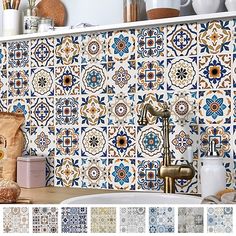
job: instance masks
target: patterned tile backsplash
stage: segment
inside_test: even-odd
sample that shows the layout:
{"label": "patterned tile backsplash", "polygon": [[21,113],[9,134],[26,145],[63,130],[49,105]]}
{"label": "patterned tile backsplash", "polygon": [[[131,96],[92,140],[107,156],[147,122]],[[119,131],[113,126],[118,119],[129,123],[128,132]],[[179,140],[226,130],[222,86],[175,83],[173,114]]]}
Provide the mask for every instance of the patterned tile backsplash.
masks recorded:
{"label": "patterned tile backsplash", "polygon": [[173,162],[184,163],[188,147],[192,147],[193,162],[197,175],[190,181],[176,180],[178,193],[200,193],[199,174],[200,160],[206,153],[211,140],[216,139],[220,153],[224,158],[224,163],[227,173],[227,188],[235,188],[235,168],[236,146],[235,142],[236,118],[236,81],[235,19],[227,19],[207,22],[128,29],[114,31],[53,37],[0,43],[0,111],[23,113],[26,119],[23,129],[25,140],[24,155],[47,156],[47,185],[66,187],[135,190],[145,190],[163,191],[163,180],[158,178],[158,168],[161,164],[163,138],[160,119],[149,116],[149,125],[141,128],[137,122],[140,111],[147,102],[159,108],[162,102],[167,101],[172,110],[170,136],[171,149],[173,156]]}

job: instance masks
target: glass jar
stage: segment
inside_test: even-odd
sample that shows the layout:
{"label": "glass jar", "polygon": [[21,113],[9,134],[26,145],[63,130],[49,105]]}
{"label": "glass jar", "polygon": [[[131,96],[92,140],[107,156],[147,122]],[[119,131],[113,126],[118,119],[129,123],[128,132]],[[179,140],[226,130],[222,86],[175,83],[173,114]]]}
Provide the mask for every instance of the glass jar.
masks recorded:
{"label": "glass jar", "polygon": [[23,33],[26,34],[37,33],[38,29],[38,25],[39,17],[37,15],[37,8],[27,8],[24,12],[24,19],[23,24],[24,22],[23,29]]}
{"label": "glass jar", "polygon": [[39,21],[38,27],[38,31],[39,33],[46,32],[47,32],[53,29],[54,25],[53,20],[49,18],[41,18]]}
{"label": "glass jar", "polygon": [[138,20],[138,2],[140,1],[136,0],[123,0],[123,10],[124,14],[123,18],[124,22],[134,22]]}

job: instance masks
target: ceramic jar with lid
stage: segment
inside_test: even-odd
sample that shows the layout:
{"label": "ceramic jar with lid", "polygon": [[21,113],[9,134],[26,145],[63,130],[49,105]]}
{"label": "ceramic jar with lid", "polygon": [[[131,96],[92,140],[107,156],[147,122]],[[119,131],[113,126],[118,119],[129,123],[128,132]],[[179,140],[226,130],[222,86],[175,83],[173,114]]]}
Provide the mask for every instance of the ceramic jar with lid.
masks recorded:
{"label": "ceramic jar with lid", "polygon": [[198,14],[203,14],[216,13],[218,10],[220,6],[221,0],[192,0],[192,4],[193,8],[197,15]]}
{"label": "ceramic jar with lid", "polygon": [[228,11],[236,11],[236,0],[226,0],[225,3],[225,5]]}

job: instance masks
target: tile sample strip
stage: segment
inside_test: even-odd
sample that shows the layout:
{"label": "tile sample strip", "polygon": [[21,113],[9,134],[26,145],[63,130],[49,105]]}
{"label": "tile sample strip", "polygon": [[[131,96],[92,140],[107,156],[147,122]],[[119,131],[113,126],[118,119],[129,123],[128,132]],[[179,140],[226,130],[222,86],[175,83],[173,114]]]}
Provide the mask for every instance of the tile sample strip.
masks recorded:
{"label": "tile sample strip", "polygon": [[26,207],[4,207],[3,210],[3,232],[6,233],[29,233],[29,209]]}
{"label": "tile sample strip", "polygon": [[93,207],[95,208],[91,208],[91,233],[116,233],[116,208],[102,207]]}
{"label": "tile sample strip", "polygon": [[55,207],[33,207],[32,211],[33,225],[33,233],[58,233],[58,209]]}
{"label": "tile sample strip", "polygon": [[61,232],[64,233],[87,233],[87,208],[85,207],[78,207],[80,208],[74,207],[63,207],[61,211]]}
{"label": "tile sample strip", "polygon": [[204,231],[204,223],[203,218],[204,220],[204,208],[200,207],[180,207],[178,210],[178,232],[181,233],[203,233]]}
{"label": "tile sample strip", "polygon": [[207,211],[207,229],[208,233],[232,233],[233,231],[233,207],[209,207]]}
{"label": "tile sample strip", "polygon": [[121,208],[120,211],[120,233],[145,233],[145,213],[146,209],[143,207],[130,207],[126,208]]}
{"label": "tile sample strip", "polygon": [[175,209],[172,207],[150,207],[149,210],[149,233],[174,233],[175,227],[175,218],[174,213],[175,215]]}

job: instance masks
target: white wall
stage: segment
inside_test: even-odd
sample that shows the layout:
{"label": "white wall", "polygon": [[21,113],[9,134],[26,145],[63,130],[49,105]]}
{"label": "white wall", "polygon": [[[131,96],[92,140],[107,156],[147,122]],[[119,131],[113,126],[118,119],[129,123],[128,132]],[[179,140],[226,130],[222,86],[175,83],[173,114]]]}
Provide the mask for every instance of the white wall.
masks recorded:
{"label": "white wall", "polygon": [[[60,0],[65,4],[68,14],[67,25],[75,25],[84,22],[93,24],[98,25],[121,23],[123,19],[123,0]],[[194,14],[194,12],[191,5],[181,10],[181,15],[190,15]],[[26,8],[28,0],[22,0],[20,10]],[[2,14],[2,4],[0,4],[0,26],[2,26]],[[225,0],[221,0],[221,6],[219,11],[225,10],[224,3]],[[2,27],[1,28],[0,33],[2,32]],[[181,0],[184,1],[186,0]]]}

